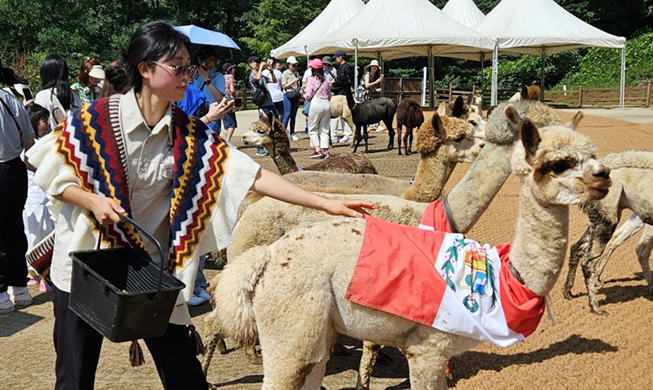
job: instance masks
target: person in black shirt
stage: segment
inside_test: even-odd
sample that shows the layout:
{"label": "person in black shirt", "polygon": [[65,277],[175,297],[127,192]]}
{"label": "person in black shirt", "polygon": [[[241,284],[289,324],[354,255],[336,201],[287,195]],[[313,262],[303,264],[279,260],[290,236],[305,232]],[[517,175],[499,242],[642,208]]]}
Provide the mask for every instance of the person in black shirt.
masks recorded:
{"label": "person in black shirt", "polygon": [[[337,72],[337,76],[345,75],[349,81],[349,89],[353,85],[354,79],[354,72],[351,66],[346,63],[346,53],[342,50],[337,50],[333,57],[339,65]],[[345,93],[344,88],[346,87],[337,82],[332,85],[332,93],[335,95],[344,95]]]}

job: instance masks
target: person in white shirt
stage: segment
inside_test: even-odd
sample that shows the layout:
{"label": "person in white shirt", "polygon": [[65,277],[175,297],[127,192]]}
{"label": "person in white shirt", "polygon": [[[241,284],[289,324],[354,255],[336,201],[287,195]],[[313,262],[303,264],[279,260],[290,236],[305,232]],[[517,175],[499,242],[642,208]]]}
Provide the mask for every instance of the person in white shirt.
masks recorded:
{"label": "person in white shirt", "polygon": [[273,103],[276,109],[279,114],[279,119],[282,120],[284,116],[283,93],[281,85],[282,75],[282,71],[283,67],[281,61],[271,57],[272,61],[271,70],[274,74],[276,82],[267,84],[268,90],[272,98]]}
{"label": "person in white shirt", "polygon": [[[27,155],[37,169],[34,180],[53,200],[56,224],[51,272],[54,296],[54,339],[57,356],[55,390],[93,388],[103,337],[69,308],[72,261],[68,254],[73,251],[94,248],[98,239],[98,227],[105,233],[103,244],[126,236],[119,214],[128,214],[164,245],[171,241],[170,259],[159,257],[153,243],[142,243],[155,262],[171,269],[186,284],[177,300],[164,335],[145,339],[165,390],[206,390],[208,386],[196,353],[197,349],[190,316],[185,302],[191,297],[200,254],[226,247],[231,241],[240,203],[250,189],[282,201],[323,210],[329,214],[352,216],[374,206],[368,202],[327,199],[305,190],[261,167],[245,154],[227,145],[200,121],[189,117],[171,103],[182,100],[193,69],[190,65],[190,43],[187,37],[165,22],[157,21],[140,26],[132,37],[126,53],[127,70],[133,89],[123,96],[116,95],[95,101],[69,116],[66,124],[41,140]],[[97,136],[94,125],[116,136],[102,139],[110,147],[119,148],[118,153],[109,153],[100,143],[84,150],[85,145],[69,143]],[[234,102],[222,99],[222,116],[232,108]],[[67,154],[84,155],[85,160],[66,159]],[[196,207],[181,215],[177,214],[180,207]],[[177,239],[183,240],[183,248],[177,249]],[[193,216],[196,212],[202,214],[196,221]],[[203,187],[196,190],[195,179]],[[129,234],[130,241],[139,238]],[[187,237],[193,231],[197,236]]]}
{"label": "person in white shirt", "polygon": [[42,84],[42,90],[37,93],[34,102],[47,109],[50,114],[50,127],[53,129],[69,115],[73,111],[81,106],[81,101],[78,95],[71,89],[68,78],[69,73],[67,64],[63,58],[56,54],[51,54],[42,61],[40,68],[40,73]]}

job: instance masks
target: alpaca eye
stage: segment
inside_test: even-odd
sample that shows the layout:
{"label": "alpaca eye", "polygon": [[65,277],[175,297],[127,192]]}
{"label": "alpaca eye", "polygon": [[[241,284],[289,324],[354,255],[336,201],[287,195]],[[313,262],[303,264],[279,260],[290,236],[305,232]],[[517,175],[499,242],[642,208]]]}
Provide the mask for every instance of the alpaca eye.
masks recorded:
{"label": "alpaca eye", "polygon": [[463,141],[464,140],[464,136],[465,135],[461,136],[455,139],[454,141],[457,143],[459,143]]}
{"label": "alpaca eye", "polygon": [[568,170],[571,168],[571,164],[569,162],[563,161],[559,161],[561,162],[557,162],[551,166],[551,170],[554,174],[559,175]]}
{"label": "alpaca eye", "polygon": [[258,129],[257,132],[258,134],[262,134],[262,135],[266,134],[266,131],[262,129]]}
{"label": "alpaca eye", "polygon": [[472,121],[468,122],[473,126],[476,127],[477,125],[478,124],[474,121]]}

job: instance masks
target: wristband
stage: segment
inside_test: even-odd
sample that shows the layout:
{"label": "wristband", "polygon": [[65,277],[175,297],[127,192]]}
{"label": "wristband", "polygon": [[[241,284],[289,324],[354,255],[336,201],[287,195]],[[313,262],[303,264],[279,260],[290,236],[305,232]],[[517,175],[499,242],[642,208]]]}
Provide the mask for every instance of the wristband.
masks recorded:
{"label": "wristband", "polygon": [[206,85],[210,85],[212,82],[212,80],[210,79],[206,80],[205,83]]}

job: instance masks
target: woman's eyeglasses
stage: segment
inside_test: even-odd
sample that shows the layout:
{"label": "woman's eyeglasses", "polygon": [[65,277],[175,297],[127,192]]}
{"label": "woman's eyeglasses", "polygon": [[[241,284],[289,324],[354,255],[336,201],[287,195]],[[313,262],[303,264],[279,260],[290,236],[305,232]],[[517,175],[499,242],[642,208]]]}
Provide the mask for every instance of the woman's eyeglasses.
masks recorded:
{"label": "woman's eyeglasses", "polygon": [[190,77],[198,67],[195,65],[188,66],[182,65],[172,66],[160,63],[153,61],[154,64],[167,68],[173,71],[175,77],[177,78]]}

